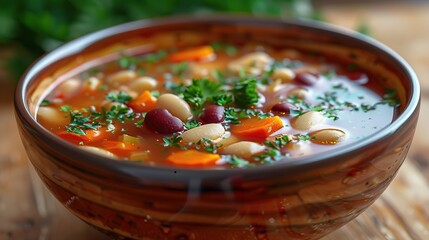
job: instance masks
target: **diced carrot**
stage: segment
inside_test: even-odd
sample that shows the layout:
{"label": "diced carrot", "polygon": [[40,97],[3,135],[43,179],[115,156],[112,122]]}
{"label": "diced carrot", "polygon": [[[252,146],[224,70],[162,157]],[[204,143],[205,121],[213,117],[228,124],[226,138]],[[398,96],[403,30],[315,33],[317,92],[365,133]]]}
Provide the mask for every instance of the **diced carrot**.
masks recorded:
{"label": "diced carrot", "polygon": [[135,99],[128,103],[128,106],[132,108],[134,111],[141,112],[146,112],[151,110],[155,108],[157,99],[156,98],[152,96],[150,92],[146,90],[142,93]]}
{"label": "diced carrot", "polygon": [[70,142],[75,144],[79,144],[81,142],[86,143],[99,141],[106,138],[108,133],[104,128],[101,128],[97,130],[88,129],[90,130],[85,130],[85,135],[81,135],[70,132],[64,131],[57,133],[58,136]]}
{"label": "diced carrot", "polygon": [[137,150],[137,146],[133,143],[117,141],[113,141],[107,140],[106,141],[102,141],[101,144],[102,148],[103,148],[119,156],[128,156],[130,152]]}
{"label": "diced carrot", "polygon": [[205,152],[201,152],[196,150],[187,150],[175,152],[171,153],[167,158],[167,160],[175,164],[179,165],[194,166],[213,165],[216,161],[220,159],[220,157],[218,154],[214,154]]}
{"label": "diced carrot", "polygon": [[238,136],[245,137],[265,138],[269,136],[276,131],[283,127],[283,122],[279,116],[272,117],[268,117],[264,119],[254,118],[242,120],[240,124],[231,127],[231,132]]}
{"label": "diced carrot", "polygon": [[197,61],[211,56],[215,53],[214,52],[213,48],[210,46],[201,46],[203,47],[198,47],[186,50],[185,50],[170,54],[170,55],[168,59],[172,62],[191,61]]}

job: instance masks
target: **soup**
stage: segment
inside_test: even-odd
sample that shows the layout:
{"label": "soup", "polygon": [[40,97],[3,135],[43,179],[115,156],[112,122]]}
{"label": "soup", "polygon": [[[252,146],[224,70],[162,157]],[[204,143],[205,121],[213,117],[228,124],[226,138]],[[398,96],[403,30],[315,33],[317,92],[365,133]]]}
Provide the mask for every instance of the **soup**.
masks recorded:
{"label": "soup", "polygon": [[40,105],[37,116],[39,122],[57,136],[86,150],[119,160],[140,162],[152,165],[171,165],[184,167],[221,168],[237,167],[242,168],[285,161],[293,161],[301,157],[317,154],[357,142],[386,127],[394,118],[399,102],[395,89],[384,89],[375,77],[359,68],[356,64],[340,61],[334,57],[297,49],[276,48],[256,43],[238,44],[208,41],[204,44],[180,48],[162,49],[137,55],[125,55],[113,61],[101,59],[97,67],[82,72],[60,83],[48,93]]}

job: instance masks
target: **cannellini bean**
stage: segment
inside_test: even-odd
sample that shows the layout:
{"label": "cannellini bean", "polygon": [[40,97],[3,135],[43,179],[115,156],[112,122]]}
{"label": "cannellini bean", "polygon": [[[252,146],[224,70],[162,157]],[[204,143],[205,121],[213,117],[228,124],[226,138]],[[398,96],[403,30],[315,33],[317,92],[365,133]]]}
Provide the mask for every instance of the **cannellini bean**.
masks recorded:
{"label": "cannellini bean", "polygon": [[118,84],[124,84],[136,78],[137,77],[137,73],[135,71],[127,70],[123,70],[114,74],[107,78],[107,80],[109,83]]}
{"label": "cannellini bean", "polygon": [[291,123],[292,127],[298,130],[307,130],[324,121],[324,117],[320,112],[310,111],[309,111],[293,119],[292,119]]}
{"label": "cannellini bean", "polygon": [[148,77],[144,76],[146,77],[140,77],[136,79],[129,84],[130,89],[137,92],[138,93],[142,93],[142,92],[147,90],[150,91],[156,88],[157,84],[157,82],[154,78]]}
{"label": "cannellini bean", "polygon": [[56,90],[56,93],[59,94],[63,95],[66,99],[67,98],[77,91],[80,87],[82,82],[77,79],[70,79],[60,84]]}
{"label": "cannellini bean", "polygon": [[345,135],[346,135],[344,131],[337,129],[323,129],[310,133],[311,138],[310,141],[317,144],[330,145],[334,145],[343,140],[344,140]]}
{"label": "cannellini bean", "polygon": [[222,153],[225,154],[235,155],[239,157],[246,158],[248,158],[257,153],[258,153],[262,152],[265,148],[263,145],[256,143],[248,141],[239,141],[241,142],[234,143],[226,147],[222,150]]}
{"label": "cannellini bean", "polygon": [[234,135],[230,134],[232,133],[227,131],[222,137],[214,141],[215,142],[220,145],[224,147],[225,147],[232,144],[240,141],[240,139]]}
{"label": "cannellini bean", "polygon": [[179,97],[173,94],[165,93],[167,94],[162,94],[158,99],[156,104],[158,108],[163,108],[168,110],[172,115],[177,117],[183,121],[187,121],[188,119],[192,117],[192,112],[190,107],[188,103]]}
{"label": "cannellini bean", "polygon": [[299,99],[305,99],[308,95],[309,91],[307,89],[303,88],[296,88],[292,90],[287,93],[288,96],[295,96]]}
{"label": "cannellini bean", "polygon": [[283,82],[290,82],[294,79],[295,75],[295,74],[291,69],[285,68],[278,68],[276,69],[275,69],[271,76],[271,78],[275,80],[279,79]]}
{"label": "cannellini bean", "polygon": [[233,61],[228,65],[229,69],[235,72],[239,72],[243,69],[247,72],[253,74],[258,75],[268,68],[270,64],[273,60],[269,55],[263,52],[254,52],[243,56],[242,57],[238,59]]}
{"label": "cannellini bean", "polygon": [[93,91],[97,89],[100,84],[101,83],[99,79],[95,77],[92,77],[88,78],[88,79],[84,81],[83,88],[89,90]]}
{"label": "cannellini bean", "polygon": [[44,106],[39,108],[37,113],[38,113],[37,117],[40,122],[54,124],[59,126],[68,124],[70,120],[67,116],[68,116],[68,113],[62,112],[55,108],[51,107]]}
{"label": "cannellini bean", "polygon": [[180,137],[182,138],[185,143],[191,143],[189,142],[195,143],[199,141],[203,138],[209,139],[211,140],[215,140],[221,137],[225,134],[225,130],[223,126],[220,124],[206,124],[189,130],[184,132]]}
{"label": "cannellini bean", "polygon": [[118,157],[114,154],[108,151],[97,147],[89,146],[80,146],[80,148],[85,150],[86,151],[102,156],[107,157],[113,158],[117,158]]}
{"label": "cannellini bean", "polygon": [[144,151],[142,151],[132,152],[129,157],[130,160],[137,161],[145,161],[150,159],[150,151],[148,150]]}

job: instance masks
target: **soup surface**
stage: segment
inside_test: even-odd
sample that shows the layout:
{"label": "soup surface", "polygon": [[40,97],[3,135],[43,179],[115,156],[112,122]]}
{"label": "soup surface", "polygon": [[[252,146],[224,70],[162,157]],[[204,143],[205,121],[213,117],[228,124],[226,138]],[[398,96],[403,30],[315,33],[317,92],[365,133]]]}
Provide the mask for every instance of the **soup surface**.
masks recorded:
{"label": "soup surface", "polygon": [[236,45],[224,42],[208,42],[204,44],[178,49],[164,49],[133,56],[124,56],[114,61],[100,64],[60,83],[48,93],[40,105],[37,116],[39,122],[57,136],[84,149],[119,160],[140,162],[153,165],[172,165],[186,167],[208,167],[212,168],[247,167],[284,161],[292,161],[296,158],[319,153],[357,142],[380,130],[393,121],[399,102],[394,89],[384,89],[373,76],[353,64],[338,61],[334,58],[287,48],[273,48],[255,43]]}

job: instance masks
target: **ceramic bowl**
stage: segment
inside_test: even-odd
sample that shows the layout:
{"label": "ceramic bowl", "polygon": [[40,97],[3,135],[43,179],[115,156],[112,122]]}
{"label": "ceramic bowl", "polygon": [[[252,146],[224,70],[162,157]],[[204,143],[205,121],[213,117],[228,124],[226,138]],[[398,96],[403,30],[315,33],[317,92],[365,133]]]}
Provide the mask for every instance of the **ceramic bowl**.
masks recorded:
{"label": "ceramic bowl", "polygon": [[[29,158],[43,181],[55,197],[70,211],[84,221],[115,238],[146,239],[172,239],[176,240],[193,239],[241,239],[316,239],[342,226],[360,214],[380,196],[395,176],[405,158],[413,137],[418,115],[420,91],[418,81],[413,71],[403,59],[387,47],[363,35],[316,22],[290,21],[237,16],[178,17],[138,21],[106,29],[74,40],[54,50],[41,58],[29,68],[18,85],[15,100],[16,116],[21,136]],[[384,86],[397,89],[402,104],[393,122],[376,133],[358,142],[335,150],[290,161],[247,169],[190,169],[161,166],[152,166],[125,161],[117,161],[84,151],[60,139],[41,126],[35,119],[38,103],[55,81],[103,56],[116,57],[119,51],[135,51],[150,46],[186,46],[206,36],[214,36],[220,39],[240,43],[252,40],[271,45],[311,50],[335,56],[339,59],[359,64],[365,70],[378,76]]]}

